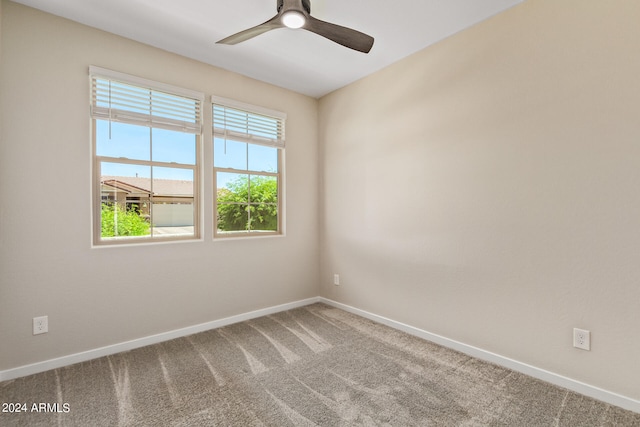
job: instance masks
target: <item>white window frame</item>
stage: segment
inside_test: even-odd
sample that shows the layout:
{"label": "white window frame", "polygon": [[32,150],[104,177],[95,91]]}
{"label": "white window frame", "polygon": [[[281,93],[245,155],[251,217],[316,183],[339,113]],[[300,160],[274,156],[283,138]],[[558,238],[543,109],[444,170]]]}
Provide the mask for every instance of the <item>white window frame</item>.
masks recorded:
{"label": "white window frame", "polygon": [[[89,66],[91,132],[92,148],[92,210],[93,246],[139,244],[151,244],[172,241],[201,240],[202,232],[201,210],[202,190],[201,186],[202,142],[202,108],[204,104],[204,93],[190,90],[94,66]],[[102,207],[101,174],[100,166],[102,162],[109,162],[155,167],[162,167],[178,169],[188,169],[193,171],[193,190],[194,234],[189,236],[154,235],[113,239],[103,239],[101,231],[101,211]],[[195,138],[195,164],[187,164],[149,160],[141,160],[97,155],[96,120],[100,120],[138,125],[193,134]],[[141,88],[149,91],[188,99],[196,102],[193,120],[177,120],[170,117],[148,114],[137,113],[123,109],[99,106],[97,100],[96,80],[107,80]]]}
{"label": "white window frame", "polygon": [[[213,239],[221,239],[250,237],[283,236],[285,232],[285,144],[286,113],[258,106],[227,98],[212,95],[211,101],[212,113],[212,145],[214,145],[216,137],[234,141],[277,148],[278,158],[278,172],[272,172],[258,171],[246,169],[215,167],[215,157],[213,163]],[[217,176],[218,172],[222,172],[255,176],[268,176],[277,178],[278,193],[277,198],[278,202],[277,209],[277,231],[271,231],[234,231],[218,232]],[[239,133],[216,127],[215,110],[214,105],[239,111],[249,114],[274,119],[278,122],[279,131],[274,138],[262,138],[249,134]]]}

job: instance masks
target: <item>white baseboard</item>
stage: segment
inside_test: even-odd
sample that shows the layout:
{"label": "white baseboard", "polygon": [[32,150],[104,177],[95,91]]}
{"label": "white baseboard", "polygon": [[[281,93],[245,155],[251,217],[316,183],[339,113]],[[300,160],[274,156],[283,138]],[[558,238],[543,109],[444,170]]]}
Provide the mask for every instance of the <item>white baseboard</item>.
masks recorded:
{"label": "white baseboard", "polygon": [[0,371],[0,381],[5,381],[46,371],[130,350],[170,340],[252,319],[300,307],[319,302],[319,297],[307,299],[270,307],[221,319],[171,331],[99,348],[58,358],[35,363],[7,370]]}
{"label": "white baseboard", "polygon": [[466,344],[350,306],[322,297],[316,297],[270,307],[159,334],[99,348],[58,358],[19,367],[0,372],[0,381],[5,381],[54,369],[170,340],[248,320],[320,302],[346,311],[435,343],[530,376],[570,390],[625,409],[640,413],[640,401],[578,381]]}
{"label": "white baseboard", "polygon": [[332,306],[418,337],[482,360],[490,362],[575,392],[624,409],[640,413],[640,401],[606,390],[548,371],[469,345],[405,324],[344,304],[326,298],[320,297],[319,302]]}

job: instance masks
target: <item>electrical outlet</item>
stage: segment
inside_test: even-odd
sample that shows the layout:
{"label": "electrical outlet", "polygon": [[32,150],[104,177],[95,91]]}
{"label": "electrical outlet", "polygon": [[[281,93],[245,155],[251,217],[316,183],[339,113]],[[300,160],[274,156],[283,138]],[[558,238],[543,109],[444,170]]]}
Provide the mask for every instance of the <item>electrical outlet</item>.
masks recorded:
{"label": "electrical outlet", "polygon": [[334,274],[334,284],[335,286],[339,286],[340,284],[340,278],[339,274]]}
{"label": "electrical outlet", "polygon": [[586,350],[590,350],[590,331],[574,328],[573,331],[573,346],[580,349]]}
{"label": "electrical outlet", "polygon": [[33,335],[43,334],[48,332],[48,316],[40,316],[42,317],[37,317],[33,318]]}

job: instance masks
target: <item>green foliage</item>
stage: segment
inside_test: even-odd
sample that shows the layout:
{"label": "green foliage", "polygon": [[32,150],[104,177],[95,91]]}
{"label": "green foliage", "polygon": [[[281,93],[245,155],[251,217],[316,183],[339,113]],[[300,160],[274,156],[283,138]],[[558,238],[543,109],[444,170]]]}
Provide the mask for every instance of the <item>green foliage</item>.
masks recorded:
{"label": "green foliage", "polygon": [[278,187],[277,179],[273,177],[251,176],[244,175],[229,183],[226,188],[218,189],[217,195],[218,205],[218,230],[223,231],[277,231],[278,227],[277,205]]}
{"label": "green foliage", "polygon": [[134,210],[128,211],[124,209],[117,203],[110,205],[103,203],[101,211],[101,237],[131,236],[144,236],[150,234],[150,224],[136,212]]}

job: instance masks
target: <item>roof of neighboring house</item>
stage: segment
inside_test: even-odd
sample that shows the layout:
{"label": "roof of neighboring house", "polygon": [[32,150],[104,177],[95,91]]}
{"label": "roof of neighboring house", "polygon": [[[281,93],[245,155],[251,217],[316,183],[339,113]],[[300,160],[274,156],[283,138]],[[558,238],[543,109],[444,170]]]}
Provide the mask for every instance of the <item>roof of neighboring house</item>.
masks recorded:
{"label": "roof of neighboring house", "polygon": [[[105,176],[101,176],[101,184],[109,186],[128,193],[144,193],[151,194],[151,179],[142,177]],[[158,179],[154,177],[153,184],[153,195],[158,196],[193,197],[194,191],[194,181],[182,180]]]}

